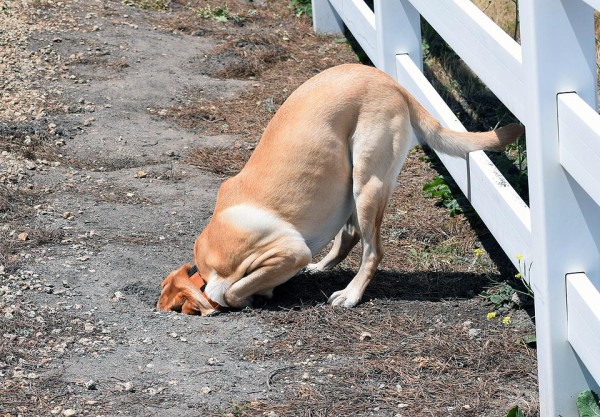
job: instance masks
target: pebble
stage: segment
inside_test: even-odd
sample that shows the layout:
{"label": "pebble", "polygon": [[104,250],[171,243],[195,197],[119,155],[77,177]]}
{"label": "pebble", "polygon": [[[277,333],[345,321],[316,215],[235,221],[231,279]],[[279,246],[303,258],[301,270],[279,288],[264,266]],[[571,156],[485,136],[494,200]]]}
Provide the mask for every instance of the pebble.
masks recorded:
{"label": "pebble", "polygon": [[86,389],[91,390],[97,390],[98,381],[96,381],[92,379],[92,380],[87,381],[85,384]]}
{"label": "pebble", "polygon": [[474,338],[480,336],[482,331],[481,329],[475,329],[473,328],[468,330],[468,335],[470,338]]}
{"label": "pebble", "polygon": [[372,339],[372,334],[368,332],[362,332],[360,336],[360,341],[368,341]]}
{"label": "pebble", "polygon": [[135,392],[135,389],[132,382],[131,381],[127,381],[129,382],[119,383],[115,385],[115,389],[118,391],[133,392]]}
{"label": "pebble", "polygon": [[125,296],[122,292],[118,291],[116,291],[115,293],[114,291],[114,296],[112,297],[112,301],[118,301],[124,298],[125,298]]}

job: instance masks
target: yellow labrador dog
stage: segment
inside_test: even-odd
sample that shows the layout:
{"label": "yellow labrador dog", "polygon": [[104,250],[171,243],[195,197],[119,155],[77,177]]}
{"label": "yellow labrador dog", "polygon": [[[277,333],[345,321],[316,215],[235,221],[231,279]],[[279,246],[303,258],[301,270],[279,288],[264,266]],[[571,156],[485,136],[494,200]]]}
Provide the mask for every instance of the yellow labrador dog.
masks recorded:
{"label": "yellow labrador dog", "polygon": [[[194,266],[186,265],[172,272],[163,282],[157,308],[206,315],[227,307],[239,308],[248,305],[253,295],[270,296],[274,288],[293,277],[305,268],[312,271],[330,270],[343,260],[358,242],[362,241],[362,262],[356,275],[345,288],[332,294],[327,302],[335,306],[353,307],[359,302],[383,256],[380,233],[383,214],[414,135],[436,150],[447,154],[461,156],[476,150],[498,150],[517,139],[523,132],[523,127],[514,124],[486,133],[455,132],[442,127],[407,91],[381,70],[357,64],[349,64],[328,69],[304,83],[284,103],[269,124],[253,154],[241,172],[221,185],[211,221],[194,242]],[[334,238],[334,243],[329,253],[317,263],[310,262]]]}

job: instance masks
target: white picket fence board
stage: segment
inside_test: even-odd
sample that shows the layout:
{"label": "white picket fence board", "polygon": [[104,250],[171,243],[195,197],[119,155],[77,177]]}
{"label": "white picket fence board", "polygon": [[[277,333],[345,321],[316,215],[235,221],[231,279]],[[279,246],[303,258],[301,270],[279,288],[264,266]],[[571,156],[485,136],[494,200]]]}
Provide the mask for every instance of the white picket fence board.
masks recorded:
{"label": "white picket fence board", "polygon": [[494,93],[522,122],[526,122],[527,113],[525,108],[522,69],[521,47],[469,0],[446,0],[442,1],[422,0],[411,0],[414,6],[454,50]]}
{"label": "white picket fence board", "polygon": [[569,173],[590,196],[600,205],[600,115],[595,111],[575,93],[568,93],[558,95],[560,162]]}
{"label": "white picket fence board", "polygon": [[585,273],[575,273],[567,275],[567,302],[568,322],[567,333],[569,342],[579,357],[585,364],[587,369],[596,381],[600,381],[600,356],[599,352],[600,346],[600,293],[586,275]]}
{"label": "white picket fence board", "polygon": [[[515,266],[520,268],[516,255],[523,255],[524,259],[521,264],[528,262],[531,244],[530,210],[483,151],[469,153],[469,164],[465,159],[442,154],[438,155],[458,185]],[[421,104],[445,126],[454,130],[465,131],[464,127],[414,63],[408,55],[397,55],[397,79]]]}
{"label": "white picket fence board", "polygon": [[[531,246],[532,242],[530,209],[527,205],[510,185],[485,153],[480,151],[469,154],[470,180],[470,202],[486,225],[500,246],[528,283],[530,279],[529,270],[531,263]],[[522,258],[519,262],[518,255]]]}
{"label": "white picket fence board", "polygon": [[377,66],[377,42],[375,22],[375,15],[363,0],[331,0],[331,3],[350,31],[373,63]]}
{"label": "white picket fence board", "polygon": [[582,0],[586,3],[592,7],[597,10],[600,10],[600,0]]}

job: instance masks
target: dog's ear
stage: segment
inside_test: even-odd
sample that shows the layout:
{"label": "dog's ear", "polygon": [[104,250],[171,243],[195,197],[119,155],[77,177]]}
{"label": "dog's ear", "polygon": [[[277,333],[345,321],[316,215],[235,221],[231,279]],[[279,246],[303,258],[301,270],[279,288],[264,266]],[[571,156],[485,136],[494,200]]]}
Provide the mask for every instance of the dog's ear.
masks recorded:
{"label": "dog's ear", "polygon": [[157,303],[157,309],[164,311],[177,311],[185,314],[208,315],[213,313],[214,309],[201,294],[199,289],[189,277],[189,272],[192,266],[187,263],[177,270],[170,273],[168,277],[163,281],[161,294]]}
{"label": "dog's ear", "polygon": [[157,309],[165,311],[180,311],[185,301],[181,290],[182,284],[185,284],[185,279],[189,280],[188,273],[192,266],[188,264],[184,264],[180,269],[172,271],[161,283],[161,293],[157,305]]}

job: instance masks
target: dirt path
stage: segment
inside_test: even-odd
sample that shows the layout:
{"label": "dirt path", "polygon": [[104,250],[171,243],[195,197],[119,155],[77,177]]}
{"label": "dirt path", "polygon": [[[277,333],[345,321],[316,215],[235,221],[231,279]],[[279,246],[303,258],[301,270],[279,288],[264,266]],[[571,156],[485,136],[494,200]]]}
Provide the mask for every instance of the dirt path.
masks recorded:
{"label": "dirt path", "polygon": [[[160,280],[173,268],[190,260],[193,240],[209,219],[221,178],[186,162],[189,149],[247,143],[246,134],[207,135],[180,127],[159,110],[189,104],[191,95],[209,102],[231,103],[258,86],[253,75],[243,80],[211,78],[203,74],[204,58],[229,38],[213,21],[200,33],[166,31],[165,19],[177,19],[175,12],[144,10],[117,2],[75,2],[41,2],[29,18],[35,22],[23,45],[41,62],[54,62],[55,73],[43,72],[22,94],[45,93],[58,110],[23,120],[20,105],[31,98],[27,95],[10,103],[14,111],[3,114],[2,179],[14,189],[26,189],[24,204],[31,201],[28,213],[5,217],[1,235],[8,243],[0,276],[2,339],[0,359],[0,415],[66,415],[204,416],[209,415],[365,415],[398,416],[443,415],[501,416],[516,403],[533,415],[537,412],[534,353],[524,345],[515,345],[515,340],[533,330],[529,317],[522,311],[512,313],[512,326],[485,319],[486,308],[477,296],[488,283],[482,273],[498,274],[493,265],[485,264],[480,272],[468,267],[470,257],[456,274],[452,268],[420,272],[398,270],[393,257],[383,267],[363,306],[351,311],[336,311],[323,304],[326,295],[343,286],[356,262],[351,259],[343,269],[323,277],[301,277],[261,308],[206,318],[155,312]],[[433,222],[429,231],[412,231],[412,223],[387,236],[391,246],[418,233],[470,235],[464,219],[447,230]],[[428,173],[415,152],[404,175]],[[235,27],[229,22],[230,33],[254,35],[252,25]],[[408,195],[420,196],[418,183],[407,178]],[[0,10],[15,18],[18,7],[9,1]],[[28,139],[34,144],[25,155],[20,148]],[[322,48],[334,48],[334,39],[324,39]],[[392,215],[402,211],[392,202]]]}

